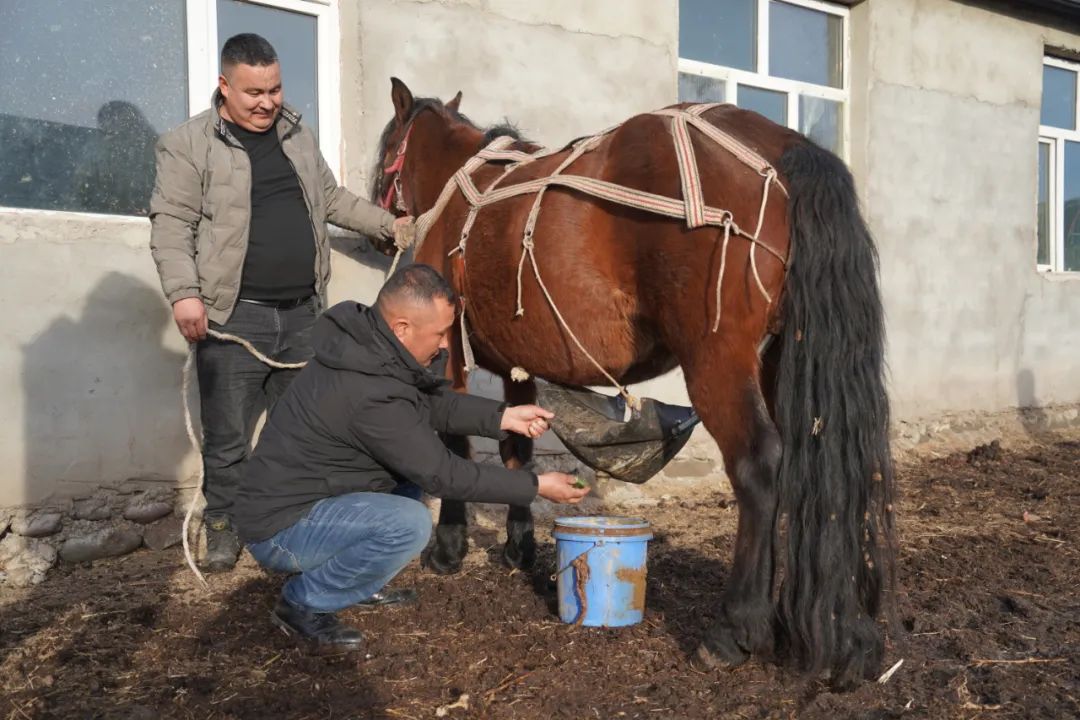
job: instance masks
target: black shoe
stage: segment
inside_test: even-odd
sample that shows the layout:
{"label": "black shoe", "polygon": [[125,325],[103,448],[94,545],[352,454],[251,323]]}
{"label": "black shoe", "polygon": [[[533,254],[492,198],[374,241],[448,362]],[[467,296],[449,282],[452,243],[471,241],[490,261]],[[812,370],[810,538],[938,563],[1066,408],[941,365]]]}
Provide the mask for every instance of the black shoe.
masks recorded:
{"label": "black shoe", "polygon": [[385,606],[404,605],[414,604],[417,600],[418,596],[416,590],[405,588],[376,592],[365,600],[358,602],[357,606],[362,609],[367,608],[373,608]]}
{"label": "black shoe", "polygon": [[291,637],[311,644],[316,650],[325,651],[348,652],[358,651],[362,648],[364,638],[360,631],[346,625],[333,613],[316,613],[298,607],[279,597],[271,616],[272,622]]}
{"label": "black shoe", "polygon": [[231,570],[235,567],[241,548],[240,543],[228,517],[214,517],[205,519],[205,526],[207,553],[202,565],[204,571],[212,573],[226,572]]}

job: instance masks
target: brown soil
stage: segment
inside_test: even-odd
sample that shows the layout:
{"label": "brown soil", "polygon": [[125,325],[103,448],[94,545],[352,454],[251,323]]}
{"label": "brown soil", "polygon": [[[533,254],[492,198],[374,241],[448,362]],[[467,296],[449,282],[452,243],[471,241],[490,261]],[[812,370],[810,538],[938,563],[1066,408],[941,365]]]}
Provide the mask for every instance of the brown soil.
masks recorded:
{"label": "brown soil", "polygon": [[411,566],[394,584],[415,585],[423,598],[414,608],[344,615],[367,633],[370,657],[312,657],[300,651],[266,620],[282,578],[265,576],[246,558],[240,571],[214,580],[211,594],[196,589],[177,552],[140,552],[122,559],[58,571],[44,585],[28,590],[0,589],[0,718],[669,718],[1080,718],[1080,570],[1076,514],[1080,509],[1080,443],[1060,440],[1041,446],[920,461],[902,469],[899,626],[890,646],[886,668],[903,658],[904,664],[886,684],[868,683],[848,694],[831,694],[825,684],[758,661],[733,671],[695,673],[686,660],[710,621],[725,580],[737,511],[729,495],[718,493],[633,510],[651,521],[658,534],[650,547],[646,618],[641,625],[624,629],[579,628],[561,624],[553,614],[551,538],[543,534],[540,569],[533,577],[508,571],[489,561],[485,548],[496,549],[495,532],[476,529],[465,572],[441,578]]}

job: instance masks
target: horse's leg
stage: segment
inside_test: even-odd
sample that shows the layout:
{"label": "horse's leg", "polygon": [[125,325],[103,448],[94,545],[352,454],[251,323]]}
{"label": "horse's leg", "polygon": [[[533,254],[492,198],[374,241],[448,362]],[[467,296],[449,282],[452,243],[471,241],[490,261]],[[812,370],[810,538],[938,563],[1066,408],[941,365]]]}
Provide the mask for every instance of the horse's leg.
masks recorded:
{"label": "horse's leg", "polygon": [[[442,499],[439,518],[434,534],[434,541],[423,558],[424,565],[439,574],[451,574],[459,572],[468,550],[468,525],[465,501]],[[450,345],[450,355],[447,372],[455,392],[467,392],[467,381],[460,341],[457,337],[457,329],[455,326],[455,336]],[[441,438],[449,450],[468,460],[471,455],[468,437],[442,434]]]}
{"label": "horse's leg", "polygon": [[[507,540],[502,553],[503,562],[510,567],[529,571],[534,565],[536,552],[534,534],[534,525],[530,507],[510,505],[506,524]],[[508,468],[521,468],[531,459],[533,451],[533,440],[512,433],[507,439],[502,441],[499,446],[501,459]],[[504,379],[504,391],[507,402],[512,405],[531,404],[536,401],[536,386],[532,381],[514,382]]]}
{"label": "horse's leg", "polygon": [[707,429],[719,445],[736,497],[739,514],[733,561],[716,621],[706,633],[696,657],[708,667],[721,663],[737,666],[753,654],[770,654],[774,648],[773,572],[773,539],[778,504],[777,477],[782,450],[781,438],[769,414],[758,381],[757,360],[752,351],[740,354],[714,347],[711,353],[701,355],[686,373],[690,396]]}
{"label": "horse's leg", "polygon": [[[459,571],[468,549],[466,502],[459,500],[442,499],[439,518],[434,534],[435,540],[424,557],[424,565],[438,574],[452,574]],[[469,458],[469,446],[467,437],[443,435],[442,440],[450,450],[465,458]]]}

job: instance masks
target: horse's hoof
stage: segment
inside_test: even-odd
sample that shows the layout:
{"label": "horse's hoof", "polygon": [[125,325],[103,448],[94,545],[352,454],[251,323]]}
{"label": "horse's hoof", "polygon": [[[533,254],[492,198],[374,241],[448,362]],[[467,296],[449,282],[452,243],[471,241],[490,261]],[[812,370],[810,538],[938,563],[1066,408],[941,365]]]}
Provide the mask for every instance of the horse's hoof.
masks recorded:
{"label": "horse's hoof", "polygon": [[462,559],[451,559],[436,546],[422,555],[422,565],[433,572],[440,575],[451,575],[460,572],[462,565]]}
{"label": "horse's hoof", "polygon": [[702,673],[708,673],[725,664],[704,646],[702,642],[690,656],[689,661],[691,668],[696,671]]}
{"label": "horse's hoof", "polygon": [[526,572],[531,571],[535,566],[536,557],[535,544],[531,542],[527,543],[520,543],[512,544],[508,542],[504,546],[501,556],[502,562],[506,567]]}
{"label": "horse's hoof", "polygon": [[743,664],[750,658],[750,653],[735,640],[733,629],[726,627],[713,627],[692,656],[691,663],[696,669],[702,670],[725,666],[733,668]]}
{"label": "horse's hoof", "polygon": [[461,570],[463,561],[468,551],[468,540],[465,527],[456,525],[437,526],[435,532],[435,541],[422,556],[422,564],[429,569],[438,574],[445,575],[455,574]]}

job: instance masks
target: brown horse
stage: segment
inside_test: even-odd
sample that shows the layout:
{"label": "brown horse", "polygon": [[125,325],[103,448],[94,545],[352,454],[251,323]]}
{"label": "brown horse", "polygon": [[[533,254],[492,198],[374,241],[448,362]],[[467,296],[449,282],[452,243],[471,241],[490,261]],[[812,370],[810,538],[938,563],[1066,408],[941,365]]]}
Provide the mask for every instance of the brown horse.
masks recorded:
{"label": "brown horse", "polygon": [[[753,653],[790,659],[803,670],[828,673],[842,687],[877,672],[883,653],[883,631],[879,619],[892,568],[891,465],[883,356],[883,321],[874,244],[858,209],[853,181],[843,162],[800,135],[752,113],[724,104],[706,111],[703,118],[761,155],[776,169],[784,194],[774,192],[757,239],[776,254],[758,250],[752,270],[751,241],[733,234],[724,260],[721,228],[688,229],[687,222],[608,202],[565,187],[548,188],[533,236],[537,265],[553,300],[585,349],[620,383],[640,382],[681,366],[691,400],[722,454],[740,508],[733,563],[715,619],[695,655],[699,663],[737,665]],[[523,231],[535,194],[508,198],[479,210],[464,252],[456,252],[470,205],[458,192],[433,225],[414,258],[441,270],[463,297],[477,364],[504,378],[510,403],[532,402],[534,384],[508,381],[513,367],[564,385],[611,384],[570,339],[527,265],[521,285],[523,314],[516,314]],[[480,129],[459,112],[460,93],[448,103],[414,96],[402,82],[392,79],[394,116],[383,133],[373,179],[372,198],[396,198],[399,212],[417,216],[433,207],[451,176],[492,139],[512,131],[508,126]],[[683,194],[667,118],[649,114],[630,118],[564,171],[678,199]],[[729,210],[741,225],[753,226],[760,210],[763,177],[696,131],[691,136],[706,204]],[[457,570],[466,551],[464,504],[445,501],[428,565],[443,573]],[[533,527],[529,508],[510,508],[504,557],[511,565],[526,566],[534,560]],[[566,158],[570,148],[517,167],[498,187],[547,176]],[[501,445],[501,456],[511,466],[528,461],[532,444],[519,440]],[[485,189],[503,173],[504,164],[487,164],[472,174],[477,188]],[[460,390],[465,386],[460,335],[452,345],[452,379]],[[717,279],[723,261],[722,314],[715,332]],[[532,153],[538,147],[520,140],[511,147]]]}

